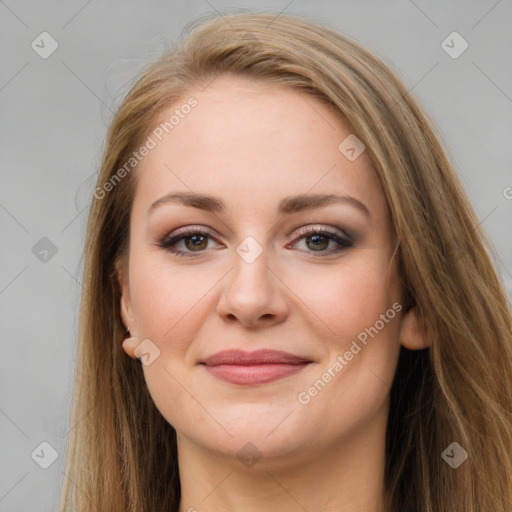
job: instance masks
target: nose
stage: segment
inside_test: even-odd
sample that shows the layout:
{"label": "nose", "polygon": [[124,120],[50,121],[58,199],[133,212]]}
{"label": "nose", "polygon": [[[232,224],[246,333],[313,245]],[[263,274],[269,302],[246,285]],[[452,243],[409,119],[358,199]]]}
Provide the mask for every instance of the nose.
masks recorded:
{"label": "nose", "polygon": [[246,328],[250,329],[267,328],[283,322],[289,313],[289,304],[286,299],[286,286],[276,271],[269,267],[268,251],[264,250],[254,261],[243,257],[239,253],[235,253],[233,259],[234,268],[227,274],[222,292],[218,305],[218,313],[221,318],[230,323],[238,322]]}

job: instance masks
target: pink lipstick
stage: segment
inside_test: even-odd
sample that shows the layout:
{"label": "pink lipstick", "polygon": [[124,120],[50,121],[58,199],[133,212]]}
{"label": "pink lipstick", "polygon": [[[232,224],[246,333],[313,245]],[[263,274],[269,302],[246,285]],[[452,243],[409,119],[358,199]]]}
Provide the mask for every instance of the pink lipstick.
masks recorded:
{"label": "pink lipstick", "polygon": [[220,380],[240,385],[254,385],[267,383],[298,373],[313,361],[309,359],[285,352],[266,349],[250,352],[239,350],[227,350],[216,353],[208,357],[201,362],[209,373]]}

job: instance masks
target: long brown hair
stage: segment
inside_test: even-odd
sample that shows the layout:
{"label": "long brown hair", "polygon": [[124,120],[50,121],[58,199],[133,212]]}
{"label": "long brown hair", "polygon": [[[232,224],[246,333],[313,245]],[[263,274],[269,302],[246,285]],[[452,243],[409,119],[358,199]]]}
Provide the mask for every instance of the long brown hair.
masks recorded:
{"label": "long brown hair", "polygon": [[[178,510],[180,495],[176,432],[156,408],[148,392],[140,362],[127,356],[120,347],[125,334],[119,312],[118,262],[127,265],[130,210],[136,184],[136,165],[132,171],[125,165],[147,137],[159,114],[224,72],[299,89],[331,105],[365,145],[389,205],[406,308],[416,307],[431,346],[418,352],[402,348],[393,385],[387,433],[385,485],[393,511],[457,512],[510,512],[512,508],[512,313],[495,261],[492,244],[478,227],[479,223],[458,178],[435,124],[404,84],[378,57],[355,41],[333,29],[295,16],[264,13],[239,13],[197,21],[182,40],[144,70],[120,106],[108,130],[96,191],[90,210],[84,252],[84,270],[71,426],[60,512],[108,511],[112,512]],[[467,460],[454,470],[441,455],[455,441],[469,454]]]}

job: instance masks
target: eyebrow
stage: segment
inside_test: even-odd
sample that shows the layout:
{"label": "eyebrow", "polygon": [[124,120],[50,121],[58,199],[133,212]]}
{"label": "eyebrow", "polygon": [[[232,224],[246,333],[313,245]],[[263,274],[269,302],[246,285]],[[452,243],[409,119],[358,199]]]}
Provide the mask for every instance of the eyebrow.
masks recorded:
{"label": "eyebrow", "polygon": [[[348,195],[322,194],[300,194],[302,195],[289,196],[282,199],[279,204],[278,209],[278,214],[290,214],[321,207],[331,204],[347,204],[357,208],[370,218],[371,214],[366,205],[356,198]],[[176,203],[210,212],[221,213],[225,213],[225,206],[224,202],[220,197],[190,192],[180,192],[178,193],[170,193],[158,199],[150,205],[147,211],[148,216],[159,206],[166,204],[171,204]]]}

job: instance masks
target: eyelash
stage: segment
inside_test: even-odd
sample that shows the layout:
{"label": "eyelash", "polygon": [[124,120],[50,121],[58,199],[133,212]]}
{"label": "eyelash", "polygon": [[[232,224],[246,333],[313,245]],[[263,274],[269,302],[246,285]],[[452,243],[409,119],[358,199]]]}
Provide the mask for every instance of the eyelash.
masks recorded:
{"label": "eyelash", "polygon": [[[171,236],[167,236],[158,242],[158,245],[175,256],[182,257],[194,257],[194,251],[181,251],[170,248],[180,241],[195,235],[205,235],[215,240],[215,238],[207,231],[202,228],[189,228]],[[336,233],[325,228],[309,227],[302,230],[298,233],[299,237],[295,239],[293,243],[297,242],[312,235],[321,235],[326,236],[340,245],[338,249],[326,252],[322,255],[316,256],[321,258],[344,251],[348,248],[353,247],[353,243],[351,240],[342,238]],[[197,251],[197,255],[203,253],[207,250]],[[315,251],[306,251],[309,252],[317,252]]]}

